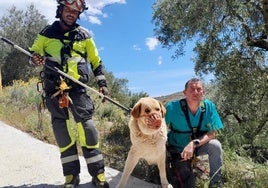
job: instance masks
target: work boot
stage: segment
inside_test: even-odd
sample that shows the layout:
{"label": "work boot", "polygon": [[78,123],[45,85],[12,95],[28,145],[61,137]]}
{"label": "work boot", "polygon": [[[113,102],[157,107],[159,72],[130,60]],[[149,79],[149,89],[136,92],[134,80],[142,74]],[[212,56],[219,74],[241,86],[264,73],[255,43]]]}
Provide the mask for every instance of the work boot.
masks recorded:
{"label": "work boot", "polygon": [[109,188],[109,185],[107,181],[106,180],[105,174],[103,173],[100,174],[96,176],[98,177],[93,177],[92,179],[92,183],[98,188]]}
{"label": "work boot", "polygon": [[68,175],[66,176],[65,177],[65,182],[63,186],[63,188],[75,188],[80,182],[80,180],[79,175]]}

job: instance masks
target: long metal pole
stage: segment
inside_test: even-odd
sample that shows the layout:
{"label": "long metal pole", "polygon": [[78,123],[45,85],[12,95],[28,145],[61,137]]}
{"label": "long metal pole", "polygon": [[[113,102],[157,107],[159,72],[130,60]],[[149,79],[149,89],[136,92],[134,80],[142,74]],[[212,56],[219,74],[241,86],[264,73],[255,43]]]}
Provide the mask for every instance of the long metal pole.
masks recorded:
{"label": "long metal pole", "polygon": [[[99,92],[85,84],[76,79],[62,71],[56,67],[51,67],[45,64],[44,66],[45,66],[49,69],[56,72],[69,79],[85,88],[95,93],[103,98],[108,101],[124,110],[128,112],[129,112],[132,110],[128,108],[115,101],[107,96]],[[1,36],[0,36],[2,41],[3,41],[14,47],[16,49],[22,52],[30,57],[32,57],[32,54],[28,51],[22,48],[11,41]]]}

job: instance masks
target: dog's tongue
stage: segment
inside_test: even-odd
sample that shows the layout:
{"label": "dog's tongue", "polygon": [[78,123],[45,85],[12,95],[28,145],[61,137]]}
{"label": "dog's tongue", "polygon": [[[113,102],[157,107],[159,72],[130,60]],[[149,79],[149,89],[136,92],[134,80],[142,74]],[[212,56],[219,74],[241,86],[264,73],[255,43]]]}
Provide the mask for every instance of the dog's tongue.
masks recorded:
{"label": "dog's tongue", "polygon": [[162,121],[161,117],[160,116],[156,114],[152,114],[150,117],[150,121],[149,128],[153,129],[157,129],[161,127]]}

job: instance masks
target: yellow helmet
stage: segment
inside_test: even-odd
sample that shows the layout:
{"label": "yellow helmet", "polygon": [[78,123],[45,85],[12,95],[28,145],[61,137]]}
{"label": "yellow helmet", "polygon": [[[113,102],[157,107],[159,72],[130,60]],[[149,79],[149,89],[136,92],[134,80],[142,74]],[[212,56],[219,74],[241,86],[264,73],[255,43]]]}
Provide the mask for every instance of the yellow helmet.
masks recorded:
{"label": "yellow helmet", "polygon": [[87,9],[86,4],[84,0],[57,0],[58,3],[73,9],[79,11],[81,13],[85,10]]}

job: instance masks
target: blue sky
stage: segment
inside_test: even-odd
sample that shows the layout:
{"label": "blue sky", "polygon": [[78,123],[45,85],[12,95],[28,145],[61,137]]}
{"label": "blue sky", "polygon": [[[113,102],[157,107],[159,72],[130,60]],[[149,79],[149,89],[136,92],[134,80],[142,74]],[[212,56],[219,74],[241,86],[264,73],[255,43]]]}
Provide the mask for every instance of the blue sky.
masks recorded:
{"label": "blue sky", "polygon": [[[112,72],[116,78],[124,78],[128,80],[128,88],[132,93],[145,92],[154,97],[171,94],[183,90],[184,84],[187,80],[195,76],[193,68],[195,66],[191,60],[194,56],[191,44],[185,50],[185,55],[173,61],[171,57],[173,52],[163,48],[159,42],[154,38],[154,26],[152,22],[152,6],[155,0],[85,0],[89,8],[86,12],[82,14],[78,23],[89,30],[95,41],[104,65],[107,71]],[[54,19],[56,7],[56,0],[10,0],[0,2],[0,17],[9,8],[14,5],[19,9],[25,9],[30,3],[34,3],[39,11],[52,23]]]}

